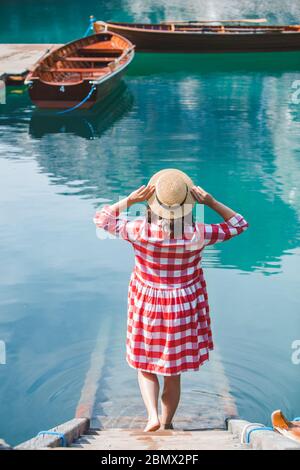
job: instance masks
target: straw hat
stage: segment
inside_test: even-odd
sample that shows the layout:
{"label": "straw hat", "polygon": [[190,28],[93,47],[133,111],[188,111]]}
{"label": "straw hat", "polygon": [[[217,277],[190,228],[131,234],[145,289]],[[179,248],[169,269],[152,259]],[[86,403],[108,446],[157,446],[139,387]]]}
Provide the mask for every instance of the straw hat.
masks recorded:
{"label": "straw hat", "polygon": [[149,182],[150,185],[155,185],[155,192],[148,201],[149,206],[154,213],[166,219],[174,219],[182,217],[191,212],[195,203],[195,200],[191,193],[191,188],[194,184],[192,180],[182,171],[175,169],[164,169],[153,175]]}

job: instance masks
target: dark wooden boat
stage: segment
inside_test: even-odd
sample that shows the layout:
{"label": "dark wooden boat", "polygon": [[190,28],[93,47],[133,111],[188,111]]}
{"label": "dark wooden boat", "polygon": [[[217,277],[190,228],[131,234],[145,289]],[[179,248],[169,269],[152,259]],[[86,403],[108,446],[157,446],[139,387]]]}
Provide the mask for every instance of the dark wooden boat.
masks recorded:
{"label": "dark wooden boat", "polygon": [[[196,21],[177,23],[179,22],[166,22],[158,24],[130,23],[122,23],[94,21],[94,31],[98,32],[107,30],[119,34],[128,39],[136,46],[136,50],[142,52],[172,52],[197,53],[250,52],[289,51],[300,50],[300,25],[271,26],[252,24],[267,21],[263,20],[238,20],[225,22],[202,22]],[[250,24],[241,24],[246,21]]]}
{"label": "dark wooden boat", "polygon": [[51,52],[40,61],[28,75],[24,83],[28,85],[30,97],[34,104],[41,108],[90,108],[111,94],[117,85],[134,55],[134,47],[130,41],[115,33],[109,32],[102,32],[69,43]]}

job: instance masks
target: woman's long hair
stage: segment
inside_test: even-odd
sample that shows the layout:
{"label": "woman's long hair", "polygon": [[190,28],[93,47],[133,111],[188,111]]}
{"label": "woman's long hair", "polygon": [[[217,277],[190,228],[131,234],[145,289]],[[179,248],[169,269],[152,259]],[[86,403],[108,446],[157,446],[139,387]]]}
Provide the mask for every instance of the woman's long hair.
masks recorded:
{"label": "woman's long hair", "polygon": [[171,218],[172,219],[166,219],[154,213],[149,206],[147,206],[146,215],[146,219],[149,224],[157,222],[161,222],[164,232],[169,234],[171,240],[172,239],[179,238],[183,238],[185,231],[185,226],[190,225],[195,226],[194,214],[193,216],[192,210],[189,214],[180,218],[175,219]]}

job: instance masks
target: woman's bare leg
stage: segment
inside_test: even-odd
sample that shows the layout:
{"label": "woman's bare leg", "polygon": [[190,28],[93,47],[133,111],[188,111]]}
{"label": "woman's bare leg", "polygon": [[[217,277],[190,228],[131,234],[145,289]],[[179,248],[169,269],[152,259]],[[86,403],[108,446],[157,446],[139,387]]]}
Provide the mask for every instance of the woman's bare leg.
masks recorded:
{"label": "woman's bare leg", "polygon": [[158,377],[154,374],[138,370],[138,380],[143,400],[145,404],[147,410],[148,416],[148,422],[143,431],[155,431],[160,428],[160,423],[158,415],[158,407],[159,385]]}
{"label": "woman's bare leg", "polygon": [[172,420],[175,413],[177,409],[180,399],[180,390],[181,386],[180,375],[176,375],[174,376],[164,376],[164,386],[161,398],[161,408],[162,412],[161,417],[161,424],[164,429],[173,429]]}

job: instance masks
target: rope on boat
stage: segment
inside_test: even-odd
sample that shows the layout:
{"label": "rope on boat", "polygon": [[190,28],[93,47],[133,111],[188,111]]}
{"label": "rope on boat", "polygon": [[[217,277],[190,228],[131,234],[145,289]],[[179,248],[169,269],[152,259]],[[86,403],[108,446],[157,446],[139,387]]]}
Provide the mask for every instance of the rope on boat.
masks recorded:
{"label": "rope on boat", "polygon": [[89,35],[90,31],[93,31],[93,24],[95,20],[94,16],[92,14],[89,19],[89,25],[83,37],[87,37]]}
{"label": "rope on boat", "polygon": [[[83,105],[90,97],[96,88],[96,85],[93,85],[87,96],[79,103],[72,107],[64,110],[62,111],[57,112],[58,115],[66,114],[67,113],[77,109]],[[84,35],[84,37],[87,37],[89,35],[90,31],[93,31],[93,24],[95,20],[95,18],[92,14],[89,19],[89,25]]]}
{"label": "rope on boat", "polygon": [[95,91],[96,87],[95,83],[91,88],[88,94],[82,101],[78,103],[74,106],[70,108],[68,108],[62,111],[57,112],[58,115],[66,114],[67,113],[77,109],[83,105],[91,96],[94,91]]}
{"label": "rope on boat", "polygon": [[66,443],[65,436],[63,433],[51,431],[40,431],[37,435],[37,437],[43,435],[52,435],[57,436],[61,439],[62,447],[66,447]]}

